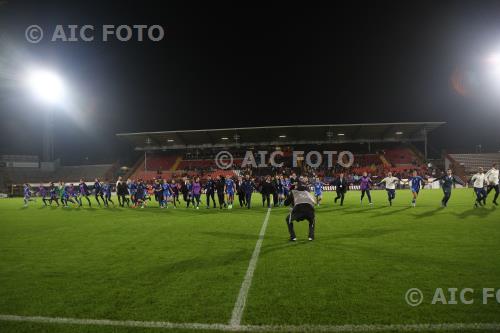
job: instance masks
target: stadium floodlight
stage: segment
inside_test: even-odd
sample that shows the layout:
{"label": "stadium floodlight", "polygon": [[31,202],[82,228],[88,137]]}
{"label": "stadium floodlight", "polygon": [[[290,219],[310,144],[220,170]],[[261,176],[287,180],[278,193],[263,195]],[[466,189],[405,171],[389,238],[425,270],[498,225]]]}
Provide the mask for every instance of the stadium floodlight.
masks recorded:
{"label": "stadium floodlight", "polygon": [[279,138],[286,138],[286,135],[279,135]]}
{"label": "stadium floodlight", "polygon": [[336,135],[340,136],[344,136],[346,134],[342,133],[339,133]]}
{"label": "stadium floodlight", "polygon": [[228,137],[223,137],[220,139],[224,140],[228,140]]}
{"label": "stadium floodlight", "polygon": [[47,103],[54,104],[61,101],[63,97],[64,93],[64,85],[62,80],[58,74],[52,71],[44,69],[37,69],[39,70],[34,70],[28,74],[27,79],[27,84],[30,89],[35,96],[39,99]]}

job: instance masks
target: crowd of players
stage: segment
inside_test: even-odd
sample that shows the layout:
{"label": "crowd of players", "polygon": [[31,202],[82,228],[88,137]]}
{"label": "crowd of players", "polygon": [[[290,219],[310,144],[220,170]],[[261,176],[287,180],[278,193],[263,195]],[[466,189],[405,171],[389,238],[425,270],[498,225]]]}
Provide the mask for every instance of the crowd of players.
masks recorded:
{"label": "crowd of players", "polygon": [[[236,195],[240,207],[251,208],[252,193],[259,192],[262,196],[262,206],[271,208],[271,198],[273,206],[282,206],[299,180],[296,173],[289,175],[268,176],[258,180],[251,178],[249,174],[235,179],[222,176],[213,180],[209,175],[202,183],[199,177],[189,178],[184,178],[180,181],[175,180],[157,179],[149,183],[139,180],[124,180],[120,177],[115,185],[118,202],[116,204],[122,207],[144,208],[154,200],[160,208],[177,207],[181,205],[181,196],[187,208],[192,207],[198,210],[202,204],[201,195],[205,195],[206,208],[232,209]],[[80,184],[51,183],[48,187],[40,186],[36,194],[42,201],[45,206],[58,206],[67,207],[71,204],[76,207],[82,207],[85,201],[88,206],[92,206],[91,196],[95,199],[97,205],[107,207],[116,205],[112,197],[113,185],[108,182],[96,179],[91,190],[84,180],[80,178]],[[475,195],[475,207],[485,205],[487,196],[493,189],[495,193],[492,203],[498,205],[497,201],[499,194],[499,171],[495,163],[486,173],[481,167],[470,179]],[[360,201],[361,205],[366,196],[369,206],[373,205],[370,190],[375,186],[385,185],[388,201],[391,206],[396,196],[396,190],[401,183],[401,179],[394,177],[390,171],[385,178],[375,183],[366,172],[359,179],[358,183],[361,191]],[[324,183],[317,177],[306,179],[306,183],[313,192],[316,200],[316,204],[320,205],[324,188],[329,185],[335,187],[336,195],[334,202],[343,205],[346,193],[351,185],[342,172],[331,183]],[[451,196],[452,188],[457,184],[465,185],[463,181],[454,175],[450,169],[446,174],[431,181],[440,181],[444,196],[441,201],[441,206],[446,207]],[[420,189],[431,182],[418,175],[417,171],[414,171],[407,181],[412,194],[411,204],[415,207]],[[34,196],[29,184],[24,184],[24,206],[28,205],[29,201],[33,201]]]}

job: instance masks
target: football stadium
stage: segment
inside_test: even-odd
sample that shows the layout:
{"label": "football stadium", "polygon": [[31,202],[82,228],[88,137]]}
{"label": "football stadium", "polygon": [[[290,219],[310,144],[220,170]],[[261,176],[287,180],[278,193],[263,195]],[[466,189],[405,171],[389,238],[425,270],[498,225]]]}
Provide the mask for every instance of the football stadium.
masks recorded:
{"label": "football stadium", "polygon": [[268,7],[231,4],[133,1],[122,3],[0,1],[0,306],[0,332],[500,332],[500,245],[499,170],[500,158],[499,65],[500,2],[382,2],[329,7]]}

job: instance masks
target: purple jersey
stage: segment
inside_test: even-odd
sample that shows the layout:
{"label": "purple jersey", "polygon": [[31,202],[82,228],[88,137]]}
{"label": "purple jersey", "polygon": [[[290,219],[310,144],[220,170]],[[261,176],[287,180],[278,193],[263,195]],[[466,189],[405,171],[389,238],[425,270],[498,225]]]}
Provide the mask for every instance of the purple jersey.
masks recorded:
{"label": "purple jersey", "polygon": [[192,185],[192,192],[194,195],[198,195],[201,194],[201,184],[198,182],[194,182]]}
{"label": "purple jersey", "polygon": [[39,194],[41,197],[45,197],[47,196],[47,192],[45,188],[46,187],[40,186],[39,189]]}
{"label": "purple jersey", "polygon": [[372,182],[370,178],[371,177],[366,176],[362,176],[360,182],[360,186],[361,190],[365,190],[370,189],[370,185]]}

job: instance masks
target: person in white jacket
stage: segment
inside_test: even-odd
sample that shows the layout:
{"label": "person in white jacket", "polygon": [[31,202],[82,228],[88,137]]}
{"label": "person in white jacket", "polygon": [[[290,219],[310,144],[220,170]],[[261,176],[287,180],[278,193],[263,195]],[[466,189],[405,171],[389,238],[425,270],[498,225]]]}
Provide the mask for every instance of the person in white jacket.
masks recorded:
{"label": "person in white jacket", "polygon": [[472,176],[471,181],[473,183],[473,187],[476,195],[476,201],[474,205],[476,207],[481,206],[486,204],[486,198],[487,194],[485,188],[486,180],[484,172],[484,168],[480,167],[477,173]]}
{"label": "person in white jacket", "polygon": [[493,199],[493,204],[498,205],[497,201],[499,194],[500,190],[499,181],[499,171],[496,163],[494,163],[491,169],[486,172],[485,177],[485,178],[488,183],[487,196],[493,190],[495,190],[495,195]]}

